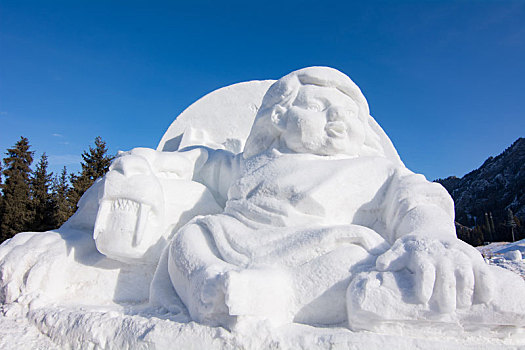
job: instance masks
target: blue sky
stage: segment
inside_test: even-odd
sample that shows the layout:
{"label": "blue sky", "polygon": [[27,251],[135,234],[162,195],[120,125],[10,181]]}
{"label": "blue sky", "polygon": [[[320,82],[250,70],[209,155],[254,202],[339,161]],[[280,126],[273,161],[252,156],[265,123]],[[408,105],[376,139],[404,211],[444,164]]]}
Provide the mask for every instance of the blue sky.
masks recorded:
{"label": "blue sky", "polygon": [[196,99],[222,86],[248,80],[278,78],[295,69],[313,65],[327,65],[345,72],[360,86],[369,102],[372,114],[389,135],[407,167],[432,179],[454,175],[461,176],[482,164],[488,156],[498,154],[525,133],[525,2],[499,1],[362,1],[240,2],[218,1],[16,1],[0,0],[0,149],[2,153],[23,135],[29,138],[37,157],[45,150],[50,158],[51,170],[56,172],[65,164],[70,171],[79,171],[80,155],[99,134],[107,142],[111,152],[141,146],[154,148],[173,119]]}

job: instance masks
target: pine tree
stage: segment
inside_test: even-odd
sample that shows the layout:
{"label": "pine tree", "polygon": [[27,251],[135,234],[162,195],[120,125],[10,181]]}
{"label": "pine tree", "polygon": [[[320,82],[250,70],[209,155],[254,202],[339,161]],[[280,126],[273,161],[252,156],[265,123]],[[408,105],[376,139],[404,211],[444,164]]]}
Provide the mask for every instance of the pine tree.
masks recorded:
{"label": "pine tree", "polygon": [[507,214],[507,219],[505,223],[505,227],[506,225],[509,229],[511,233],[511,238],[513,243],[515,240],[515,230],[517,226],[517,223],[515,222],[514,215],[511,209],[509,208],[508,207]]}
{"label": "pine tree", "polygon": [[490,229],[493,234],[496,231],[493,219],[492,212],[489,213]]}
{"label": "pine tree", "polygon": [[472,234],[474,238],[473,238],[476,243],[477,244],[472,244],[475,246],[479,246],[483,245],[484,241],[484,236],[482,228],[479,226],[475,226]]}
{"label": "pine tree", "polygon": [[37,165],[30,183],[31,185],[31,201],[33,213],[33,219],[31,225],[31,231],[46,231],[54,228],[53,215],[54,208],[52,195],[49,192],[52,180],[52,173],[47,173],[48,162],[46,153],[43,153],[39,162]]}
{"label": "pine tree", "polygon": [[30,166],[33,160],[33,152],[29,150],[30,146],[27,138],[21,137],[14,147],[7,150],[4,160],[5,168],[2,173],[5,177],[5,183],[3,186],[3,197],[2,220],[0,226],[0,242],[12,237],[19,232],[28,230],[30,227],[31,219],[30,184],[30,175],[31,171]]}
{"label": "pine tree", "polygon": [[[2,166],[1,162],[0,161],[0,239],[2,236],[1,225],[2,221],[3,207],[3,203],[4,197],[2,192],[3,186]],[[1,244],[1,239],[0,242]]]}
{"label": "pine tree", "polygon": [[78,201],[84,193],[95,181],[97,179],[105,175],[108,170],[112,160],[115,158],[106,154],[108,150],[104,141],[99,136],[95,138],[95,147],[89,147],[89,151],[84,151],[82,155],[83,161],[81,164],[82,168],[81,172],[78,175],[72,174],[70,178],[72,186],[69,197],[70,204],[74,211],[76,210]]}
{"label": "pine tree", "polygon": [[495,241],[493,239],[493,234],[494,232],[491,225],[490,224],[489,215],[486,211],[484,215],[485,219],[485,223],[484,228],[489,235],[489,241],[491,242]]}
{"label": "pine tree", "polygon": [[71,189],[68,183],[68,176],[66,167],[63,167],[59,177],[58,175],[53,179],[52,190],[53,203],[54,207],[53,214],[53,220],[54,226],[59,227],[72,215],[72,210],[70,204],[68,200],[68,194]]}

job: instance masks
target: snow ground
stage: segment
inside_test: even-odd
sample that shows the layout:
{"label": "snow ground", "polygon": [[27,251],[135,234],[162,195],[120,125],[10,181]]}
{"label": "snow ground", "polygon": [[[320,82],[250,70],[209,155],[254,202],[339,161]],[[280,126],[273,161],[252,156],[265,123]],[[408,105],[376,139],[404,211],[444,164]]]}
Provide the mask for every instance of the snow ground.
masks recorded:
{"label": "snow ground", "polygon": [[[208,327],[199,324],[142,307],[116,308],[107,307],[103,309],[85,306],[33,308],[24,317],[25,311],[3,305],[0,309],[0,349],[164,349],[173,348],[196,349],[259,349],[263,348],[286,349],[394,349],[525,349],[525,334],[510,329],[506,331],[492,332],[488,330],[479,330],[466,333],[459,330],[436,330],[434,325],[430,334],[424,328],[409,331],[398,326],[383,334],[367,332],[353,332],[345,328],[319,328],[296,324],[278,328],[271,328],[263,323],[251,328],[243,329],[242,325],[234,333],[221,328]],[[525,261],[510,261],[505,258],[505,253],[516,249],[525,252],[525,240],[513,243],[494,243],[478,248],[485,257],[487,262],[516,272],[525,278]]]}
{"label": "snow ground", "polygon": [[512,271],[520,275],[525,279],[525,260],[508,260],[508,252],[517,251],[521,252],[522,256],[525,255],[525,239],[513,243],[503,242],[490,243],[489,245],[477,247],[484,257],[486,262],[492,265],[495,265]]}
{"label": "snow ground", "polygon": [[482,331],[466,333],[437,332],[435,328],[431,334],[425,332],[401,335],[403,330],[394,329],[388,334],[379,334],[367,332],[353,332],[345,328],[319,328],[295,324],[271,330],[262,323],[257,328],[241,329],[235,332],[229,332],[222,328],[207,327],[193,322],[185,323],[144,315],[127,315],[114,311],[87,310],[79,307],[69,309],[59,308],[53,309],[49,308],[36,310],[29,314],[29,319],[20,317],[4,316],[0,318],[0,348],[7,349],[166,349],[174,348],[191,349],[369,349],[514,349],[525,348],[525,334],[516,334],[500,338],[496,337],[486,337],[487,333]]}

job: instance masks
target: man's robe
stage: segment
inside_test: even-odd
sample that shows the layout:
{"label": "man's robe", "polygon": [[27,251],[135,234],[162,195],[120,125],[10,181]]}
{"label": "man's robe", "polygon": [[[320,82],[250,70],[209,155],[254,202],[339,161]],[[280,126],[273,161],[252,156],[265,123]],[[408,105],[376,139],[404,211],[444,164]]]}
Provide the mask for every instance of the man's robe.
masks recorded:
{"label": "man's robe", "polygon": [[372,254],[377,255],[388,249],[396,238],[403,234],[398,229],[406,213],[419,205],[431,205],[453,217],[453,207],[449,196],[441,186],[429,182],[421,175],[417,175],[404,168],[400,168],[384,157],[361,157],[349,158],[318,156],[310,154],[288,154],[273,150],[245,160],[221,151],[210,155],[199,176],[200,181],[211,187],[217,199],[225,205],[223,213],[196,218],[193,222],[198,224],[207,231],[224,261],[243,268],[264,265],[278,264],[288,266],[298,266],[344,245],[353,244],[360,245]]}

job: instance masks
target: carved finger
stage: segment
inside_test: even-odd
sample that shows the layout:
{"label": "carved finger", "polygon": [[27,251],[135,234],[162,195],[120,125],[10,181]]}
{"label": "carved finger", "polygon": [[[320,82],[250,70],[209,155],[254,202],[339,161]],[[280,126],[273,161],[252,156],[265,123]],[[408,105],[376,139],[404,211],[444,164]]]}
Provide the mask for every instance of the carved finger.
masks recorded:
{"label": "carved finger", "polygon": [[[50,282],[50,271],[56,274],[61,275],[68,264],[64,259],[60,259],[56,251],[50,251],[45,256],[41,256],[31,268],[26,273],[23,289],[24,293],[31,293],[37,291],[43,291]],[[53,286],[59,288],[61,286]]]}
{"label": "carved finger", "polygon": [[414,284],[415,291],[415,295],[419,303],[427,304],[432,296],[436,279],[436,269],[433,263],[429,259],[419,258],[414,261],[411,265],[411,269],[414,274],[415,286]]}
{"label": "carved finger", "polygon": [[8,304],[16,301],[18,298],[20,294],[20,284],[12,281],[8,280],[0,286],[0,299],[3,302]]}
{"label": "carved finger", "polygon": [[408,259],[408,255],[403,245],[394,245],[391,249],[379,256],[376,261],[376,268],[380,271],[399,271],[407,266]]}
{"label": "carved finger", "polygon": [[453,267],[451,262],[447,259],[436,266],[436,281],[434,291],[435,300],[437,304],[438,308],[441,313],[448,313],[454,311],[456,307],[456,281]]}
{"label": "carved finger", "polygon": [[488,266],[479,264],[474,272],[475,277],[474,298],[474,303],[486,303],[492,300],[493,293],[495,288],[493,278],[492,272],[489,270]]}
{"label": "carved finger", "polygon": [[457,308],[466,308],[471,306],[473,301],[474,290],[475,280],[474,276],[474,272],[470,264],[462,264],[457,266],[455,273],[456,279],[456,304]]}
{"label": "carved finger", "polygon": [[29,250],[33,252],[32,256],[36,252],[43,252],[48,250],[48,247],[52,245],[59,240],[62,240],[61,236],[58,232],[49,231],[48,232],[36,233],[31,236],[24,245],[24,249],[25,251]]}
{"label": "carved finger", "polygon": [[[1,300],[6,303],[10,303],[17,300],[21,292],[20,288],[23,283],[23,279],[25,270],[18,265],[11,263],[14,261],[9,261],[8,263],[4,262],[0,267],[0,272],[1,290],[0,294],[1,296]],[[26,266],[26,264],[22,264],[22,266]]]}
{"label": "carved finger", "polygon": [[462,241],[459,240],[455,243],[458,245],[458,249],[463,253],[469,257],[471,262],[474,263],[480,263],[484,264],[483,256],[481,254],[477,249],[470,245]]}
{"label": "carved finger", "polygon": [[4,243],[0,245],[0,260],[4,259],[5,256],[14,248],[20,245],[24,244],[36,234],[32,232],[24,232],[22,233],[17,234],[8,241],[2,242]]}
{"label": "carved finger", "polygon": [[47,247],[43,244],[39,249],[33,244],[35,241],[35,235],[32,235],[25,243],[14,247],[4,256],[2,263],[0,266],[0,271],[2,286],[2,299],[8,303],[16,301],[20,295],[22,287],[28,272],[36,262],[39,256],[39,251]]}
{"label": "carved finger", "polygon": [[14,276],[19,274],[23,275],[23,271],[26,271],[28,267],[34,264],[34,260],[36,259],[30,249],[25,245],[21,245],[15,247],[8,252],[4,258],[1,265],[2,277],[4,279],[10,279]]}

